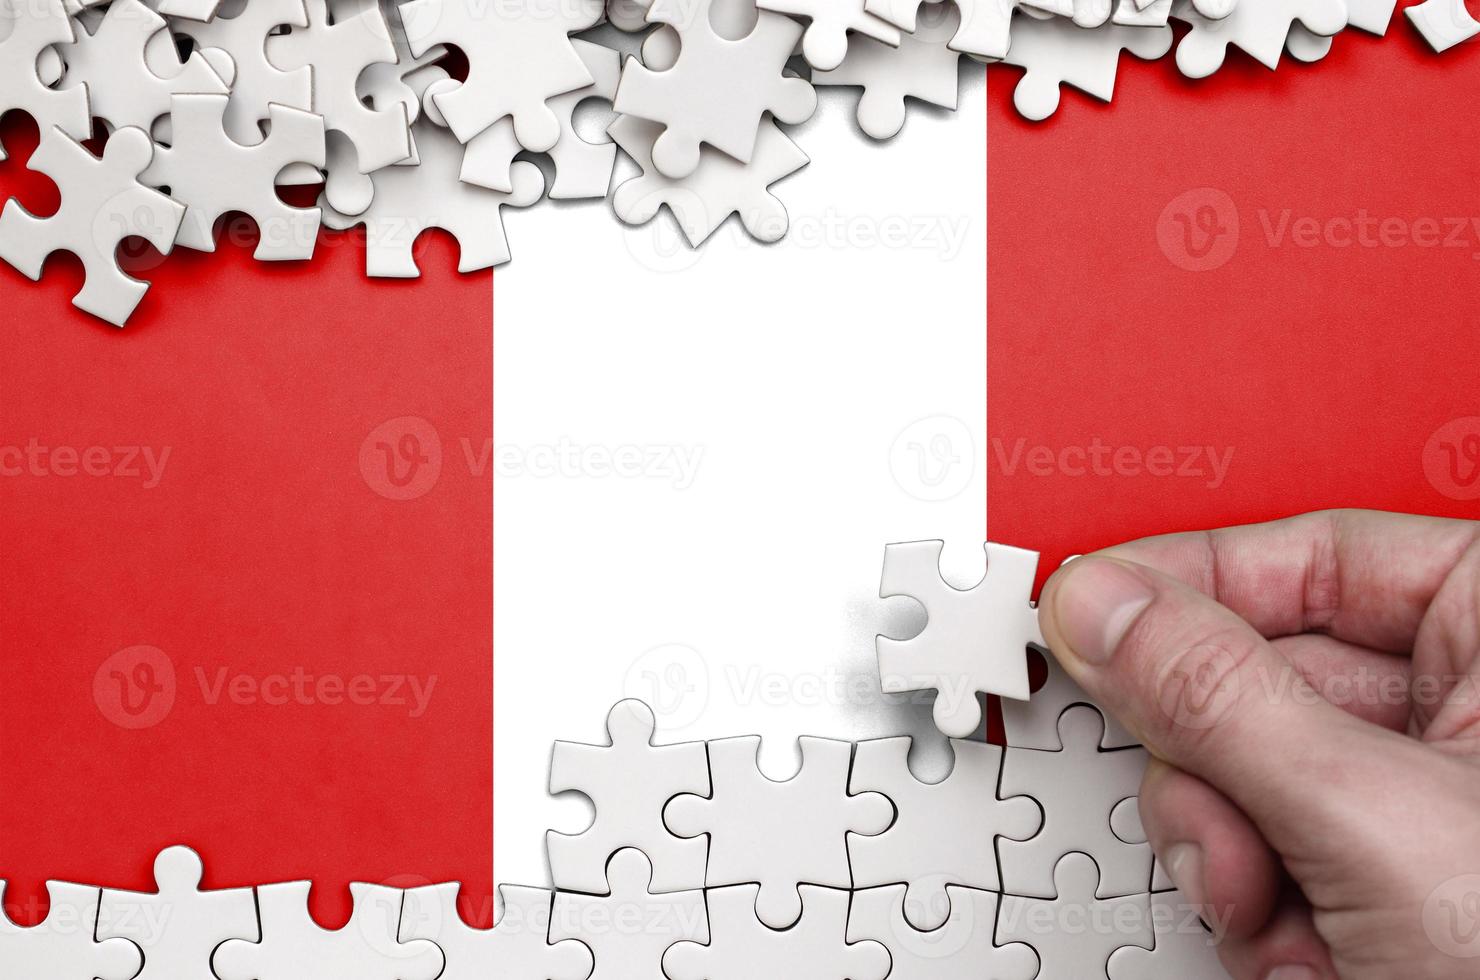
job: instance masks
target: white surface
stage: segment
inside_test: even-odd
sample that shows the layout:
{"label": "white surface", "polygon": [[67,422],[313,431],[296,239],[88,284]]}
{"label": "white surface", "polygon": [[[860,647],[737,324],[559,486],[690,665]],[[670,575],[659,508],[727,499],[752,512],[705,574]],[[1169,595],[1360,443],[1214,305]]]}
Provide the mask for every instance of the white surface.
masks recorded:
{"label": "white surface", "polygon": [[549,943],[548,934],[552,912],[553,894],[545,889],[504,885],[498,890],[502,914],[492,930],[468,928],[458,911],[459,884],[448,883],[407,890],[400,918],[400,940],[425,939],[436,943],[445,957],[445,969],[437,980],[587,980],[594,965],[590,949],[576,940]]}
{"label": "white surface", "polygon": [[999,896],[992,892],[953,886],[948,888],[950,917],[941,929],[927,932],[917,931],[904,915],[906,885],[894,885],[855,892],[849,915],[848,936],[851,942],[874,938],[886,945],[892,962],[888,980],[1034,980],[1039,969],[1035,951],[1024,943],[1008,943],[998,947],[994,942]]}
{"label": "white surface", "polygon": [[[916,110],[904,138],[879,147],[857,133],[848,95],[827,92],[818,116],[793,134],[815,162],[777,188],[792,214],[792,234],[777,246],[756,245],[732,222],[699,253],[689,252],[667,216],[636,230],[618,225],[601,203],[551,207],[507,218],[518,261],[496,275],[494,388],[495,872],[500,881],[547,882],[542,842],[547,827],[576,833],[591,821],[584,800],[545,798],[549,746],[558,738],[598,743],[612,702],[641,696],[657,709],[659,741],[761,733],[763,767],[776,779],[794,772],[798,734],[854,738],[913,733],[928,741],[916,751],[943,773],[948,757],[924,696],[880,696],[874,657],[874,634],[920,628],[919,611],[889,607],[877,597],[885,542],[944,536],[948,576],[963,586],[982,576],[985,526],[985,111],[980,66],[970,66],[957,115]],[[488,434],[468,433],[476,450]]]}
{"label": "white surface", "polygon": [[[65,980],[131,980],[143,966],[139,947],[126,939],[116,938],[98,942],[93,939],[100,896],[100,888],[50,880],[47,884],[49,907],[47,918],[33,928],[19,928],[11,922],[0,903],[0,980],[30,980],[41,977]],[[0,900],[5,896],[5,882],[0,879]]]}

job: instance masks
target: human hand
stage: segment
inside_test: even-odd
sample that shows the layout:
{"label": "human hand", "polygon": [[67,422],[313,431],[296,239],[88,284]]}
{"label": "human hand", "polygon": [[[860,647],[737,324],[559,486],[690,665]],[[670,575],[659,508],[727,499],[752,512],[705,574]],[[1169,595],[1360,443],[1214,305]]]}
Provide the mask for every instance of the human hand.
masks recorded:
{"label": "human hand", "polygon": [[1045,585],[1039,605],[1042,633],[1062,664],[1090,696],[1138,735],[1153,756],[1138,803],[1148,838],[1179,889],[1224,929],[1219,956],[1236,980],[1312,980],[1325,977],[1421,980],[1480,976],[1480,523],[1347,510],[1310,514],[1274,523],[1148,538],[1066,563]]}

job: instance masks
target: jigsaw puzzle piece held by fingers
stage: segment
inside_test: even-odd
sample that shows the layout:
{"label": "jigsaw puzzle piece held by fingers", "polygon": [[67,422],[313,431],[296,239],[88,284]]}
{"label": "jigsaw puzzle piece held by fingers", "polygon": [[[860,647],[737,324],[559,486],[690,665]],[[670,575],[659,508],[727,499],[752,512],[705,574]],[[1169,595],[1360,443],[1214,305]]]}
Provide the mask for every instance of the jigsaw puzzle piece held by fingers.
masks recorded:
{"label": "jigsaw puzzle piece held by fingers", "polygon": [[909,596],[926,609],[926,627],[915,637],[904,641],[879,635],[876,643],[882,690],[890,694],[932,689],[937,692],[932,716],[942,733],[953,738],[966,738],[982,725],[982,712],[976,696],[979,691],[1017,699],[1028,698],[1027,647],[1043,644],[1036,610],[1030,601],[1038,560],[1038,553],[991,543],[986,544],[986,573],[971,589],[957,589],[942,580],[939,563],[943,542],[936,540],[886,545],[880,597]]}

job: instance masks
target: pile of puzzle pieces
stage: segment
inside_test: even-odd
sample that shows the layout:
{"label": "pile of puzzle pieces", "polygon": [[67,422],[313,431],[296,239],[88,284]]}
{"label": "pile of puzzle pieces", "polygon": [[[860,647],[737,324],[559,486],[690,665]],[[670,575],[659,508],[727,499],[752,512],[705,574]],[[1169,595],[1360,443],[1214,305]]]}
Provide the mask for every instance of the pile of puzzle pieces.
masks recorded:
{"label": "pile of puzzle pieces", "polygon": [[[122,326],[148,289],[119,268],[116,255],[121,240],[137,236],[167,254],[174,246],[213,251],[218,218],[241,212],[258,224],[260,260],[311,258],[319,228],[365,227],[370,276],[417,277],[413,246],[422,231],[439,227],[459,240],[462,272],[491,268],[510,259],[501,210],[542,200],[605,199],[627,224],[646,224],[665,206],[695,248],[735,213],[754,238],[774,242],[787,232],[787,212],[769,188],[808,162],[786,130],[814,114],[818,87],[861,87],[856,116],[863,132],[882,141],[902,131],[908,98],[955,109],[961,57],[1022,67],[1014,103],[1030,119],[1054,113],[1062,83],[1109,100],[1122,49],[1151,60],[1167,54],[1174,42],[1169,17],[1190,27],[1177,46],[1176,66],[1192,78],[1216,72],[1232,44],[1273,69],[1286,49],[1300,61],[1318,60],[1347,25],[1382,34],[1397,0],[722,0],[39,0],[0,0],[0,112],[19,110],[34,118],[43,136],[29,165],[57,183],[62,203],[56,215],[38,219],[11,200],[0,217],[0,258],[34,280],[53,251],[74,252],[86,271],[77,307]],[[1459,0],[1428,0],[1406,12],[1440,51],[1480,31]],[[577,106],[591,99],[609,102],[617,116],[605,135],[589,140],[576,126]],[[289,208],[279,196],[280,187],[324,184],[319,208]],[[613,181],[618,146],[642,173]],[[105,144],[100,158],[82,146],[98,121]],[[528,158],[545,157],[552,179]]]}
{"label": "pile of puzzle pieces", "polygon": [[1025,698],[1004,702],[1005,748],[974,738],[951,738],[954,764],[947,778],[928,784],[911,773],[909,736],[850,742],[803,736],[800,768],[791,779],[775,780],[760,770],[758,736],[660,745],[655,714],[641,701],[622,700],[608,713],[606,744],[555,743],[548,790],[583,794],[594,804],[595,820],[580,834],[547,833],[551,887],[502,886],[500,919],[491,931],[469,928],[460,915],[458,883],[407,889],[353,884],[354,916],[343,931],[323,931],[308,915],[308,881],[201,892],[202,862],[188,847],[168,848],[155,861],[156,894],[52,882],[50,917],[39,926],[21,930],[0,917],[0,980],[196,980],[438,980],[769,980],[781,976],[819,980],[1082,980],[1223,979],[1212,935],[1156,865],[1137,816],[1136,795],[1148,756],[1046,657],[1048,680],[1029,696],[1027,659],[1041,642],[1029,596],[1038,560],[1033,552],[988,544],[988,574],[973,589],[955,590],[938,576],[941,541],[889,545],[881,595],[910,597],[926,608],[927,624],[911,641],[879,640],[881,675],[887,688],[937,687],[936,718],[949,735],[981,735],[978,690]]}

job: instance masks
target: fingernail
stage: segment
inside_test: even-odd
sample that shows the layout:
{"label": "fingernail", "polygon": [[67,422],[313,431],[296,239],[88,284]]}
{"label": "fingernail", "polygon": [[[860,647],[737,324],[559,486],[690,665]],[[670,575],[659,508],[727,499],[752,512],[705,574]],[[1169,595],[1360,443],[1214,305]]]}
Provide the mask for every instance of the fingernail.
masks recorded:
{"label": "fingernail", "polygon": [[1192,843],[1176,843],[1167,849],[1163,859],[1167,873],[1188,904],[1200,908],[1206,906],[1206,894],[1203,882],[1203,852],[1199,845]]}
{"label": "fingernail", "polygon": [[1090,664],[1099,665],[1108,662],[1131,624],[1154,598],[1154,592],[1138,575],[1116,561],[1091,558],[1074,562],[1055,592],[1053,614],[1063,638],[1071,648],[1069,652]]}
{"label": "fingernail", "polygon": [[1318,980],[1318,975],[1315,970],[1306,965],[1300,964],[1279,966],[1266,973],[1263,980]]}

